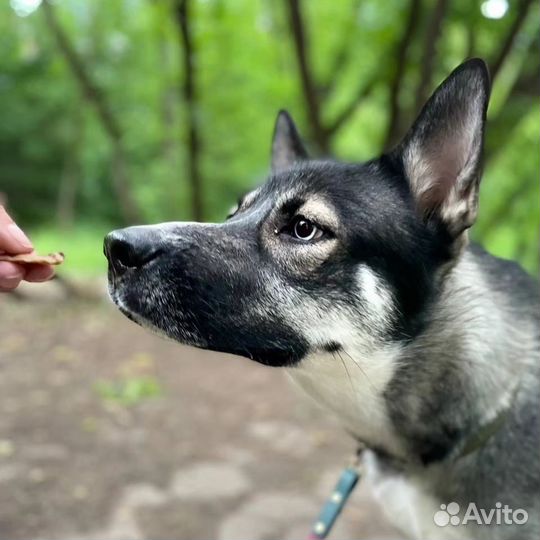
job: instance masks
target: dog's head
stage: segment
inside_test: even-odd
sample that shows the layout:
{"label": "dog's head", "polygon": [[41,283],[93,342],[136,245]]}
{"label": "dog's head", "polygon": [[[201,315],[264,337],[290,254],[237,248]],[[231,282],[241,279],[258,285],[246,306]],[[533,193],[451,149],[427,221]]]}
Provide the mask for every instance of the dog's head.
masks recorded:
{"label": "dog's head", "polygon": [[436,293],[444,274],[460,252],[476,216],[484,124],[489,91],[488,75],[483,61],[471,60],[461,66],[437,89],[402,142],[393,151],[367,163],[349,164],[309,159],[290,116],[282,111],[277,118],[272,148],[272,171],[265,184],[246,195],[223,224],[171,223],[115,230],[105,239],[105,253],[109,259],[109,292],[120,309],[130,318],[185,344],[248,357],[269,365],[293,365],[312,352],[337,350],[352,341],[367,349],[382,340],[410,339],[422,327],[425,310]]}

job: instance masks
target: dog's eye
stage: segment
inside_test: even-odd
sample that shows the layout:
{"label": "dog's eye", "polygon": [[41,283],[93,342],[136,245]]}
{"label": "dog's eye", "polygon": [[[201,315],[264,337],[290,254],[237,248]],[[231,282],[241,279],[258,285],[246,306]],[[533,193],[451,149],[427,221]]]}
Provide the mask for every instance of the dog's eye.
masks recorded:
{"label": "dog's eye", "polygon": [[303,219],[299,219],[294,226],[294,233],[295,237],[301,240],[307,241],[312,240],[315,236],[318,230],[316,226],[311,222]]}
{"label": "dog's eye", "polygon": [[296,216],[286,229],[287,233],[294,238],[303,242],[309,242],[321,238],[325,232],[311,221],[301,216]]}

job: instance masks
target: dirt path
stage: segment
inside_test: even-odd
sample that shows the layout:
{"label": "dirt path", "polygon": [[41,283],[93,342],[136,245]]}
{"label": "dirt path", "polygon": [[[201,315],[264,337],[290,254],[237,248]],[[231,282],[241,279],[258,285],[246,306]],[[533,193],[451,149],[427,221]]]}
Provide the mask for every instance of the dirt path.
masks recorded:
{"label": "dirt path", "polygon": [[[0,309],[0,539],[133,539],[152,538],[180,540],[302,538],[354,446],[333,422],[296,395],[280,370],[262,367],[246,360],[184,348],[149,335],[122,317],[108,305],[16,301],[2,295]],[[359,490],[332,538],[399,538],[384,522],[363,489]]]}

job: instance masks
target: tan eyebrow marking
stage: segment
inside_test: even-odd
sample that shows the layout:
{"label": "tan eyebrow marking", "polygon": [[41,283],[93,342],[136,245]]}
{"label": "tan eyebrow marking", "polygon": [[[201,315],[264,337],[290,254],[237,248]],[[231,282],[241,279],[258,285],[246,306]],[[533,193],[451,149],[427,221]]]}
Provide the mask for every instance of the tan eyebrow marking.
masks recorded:
{"label": "tan eyebrow marking", "polygon": [[253,204],[259,193],[260,189],[261,188],[257,188],[257,189],[251,191],[246,194],[241,200],[239,206],[239,208],[245,209],[246,208]]}
{"label": "tan eyebrow marking", "polygon": [[322,226],[330,227],[335,229],[339,226],[339,222],[337,213],[333,205],[323,197],[317,195],[310,198],[298,208],[297,214],[300,214],[307,218],[312,220]]}
{"label": "tan eyebrow marking", "polygon": [[238,202],[230,208],[227,214],[227,219],[231,218],[240,211],[246,209],[253,204],[261,188],[258,188],[249,192],[248,192],[239,198]]}

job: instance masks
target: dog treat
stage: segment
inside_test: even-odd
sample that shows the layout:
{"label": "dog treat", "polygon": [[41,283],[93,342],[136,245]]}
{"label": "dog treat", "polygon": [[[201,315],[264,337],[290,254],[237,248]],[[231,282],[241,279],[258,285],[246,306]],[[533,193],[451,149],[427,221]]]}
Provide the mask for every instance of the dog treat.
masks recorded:
{"label": "dog treat", "polygon": [[14,255],[0,254],[0,261],[4,261],[16,263],[21,264],[35,264],[58,265],[63,263],[64,259],[64,254],[60,252],[56,252],[44,256],[36,254],[22,254]]}

